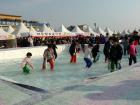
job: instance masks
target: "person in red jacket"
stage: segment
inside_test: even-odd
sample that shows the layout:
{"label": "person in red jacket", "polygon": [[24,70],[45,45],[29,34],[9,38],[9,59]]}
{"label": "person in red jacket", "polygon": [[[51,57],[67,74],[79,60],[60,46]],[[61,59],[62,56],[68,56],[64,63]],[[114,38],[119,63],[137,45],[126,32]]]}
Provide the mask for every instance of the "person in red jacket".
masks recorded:
{"label": "person in red jacket", "polygon": [[136,59],[137,52],[135,44],[134,46],[134,41],[132,40],[130,40],[130,44],[128,49],[129,57],[129,65],[132,65],[132,61],[134,61],[134,63],[137,63],[137,57]]}

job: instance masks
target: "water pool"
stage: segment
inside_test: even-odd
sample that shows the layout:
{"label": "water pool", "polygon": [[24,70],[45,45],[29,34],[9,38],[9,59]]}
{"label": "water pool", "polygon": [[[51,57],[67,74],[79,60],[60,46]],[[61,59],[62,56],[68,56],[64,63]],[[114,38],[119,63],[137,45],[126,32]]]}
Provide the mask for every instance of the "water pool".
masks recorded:
{"label": "water pool", "polygon": [[[69,61],[70,57],[67,50],[65,50],[60,54],[59,54],[58,58],[56,61],[55,67],[55,71],[53,72],[48,71],[50,70],[45,71],[41,71],[42,57],[33,57],[32,61],[35,66],[35,70],[31,72],[32,73],[28,75],[24,75],[19,67],[19,65],[21,61],[21,59],[7,60],[3,61],[5,60],[0,61],[0,68],[1,66],[0,72],[1,76],[4,76],[13,80],[17,81],[17,82],[33,86],[38,87],[49,91],[51,91],[49,92],[60,89],[59,90],[65,87],[67,87],[80,82],[89,77],[90,76],[99,76],[110,72],[108,71],[107,67],[107,65],[108,64],[104,63],[104,57],[102,53],[101,54],[100,59],[97,63],[93,64],[91,70],[87,72],[84,70],[83,69],[85,65],[83,58],[83,54],[82,53],[78,55],[78,59],[77,64],[70,64]],[[123,56],[122,63],[122,68],[123,68],[128,66],[128,56]],[[49,67],[48,68],[49,70]]]}

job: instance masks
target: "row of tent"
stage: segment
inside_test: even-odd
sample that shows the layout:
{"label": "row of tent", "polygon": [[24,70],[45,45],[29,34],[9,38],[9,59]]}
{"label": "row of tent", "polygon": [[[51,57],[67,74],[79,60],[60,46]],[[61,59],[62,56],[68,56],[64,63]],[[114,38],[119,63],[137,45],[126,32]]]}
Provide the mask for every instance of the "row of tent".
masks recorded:
{"label": "row of tent", "polygon": [[[58,32],[54,31],[54,29],[45,25],[45,23],[37,32],[32,26],[29,28],[27,28],[24,23],[21,22],[16,28],[15,31],[12,26],[9,26],[9,27],[6,31],[1,28],[3,27],[0,27],[0,40],[9,39],[13,39],[17,37],[26,37],[30,35],[31,36],[37,37],[44,36],[75,36],[81,34],[79,35],[90,36],[90,34],[94,34],[95,36],[99,36],[100,34],[105,35],[106,35],[107,32],[111,37],[114,34],[118,34],[118,33],[120,34],[119,32],[114,31],[114,32],[112,31],[108,28],[105,29],[105,31],[103,30],[99,27],[95,30],[93,30],[89,25],[86,31],[81,30],[78,26],[74,26],[76,27],[71,31],[70,31],[63,25],[56,31]],[[121,35],[126,35],[126,34],[128,35],[132,33],[128,30],[125,30],[121,33]]]}

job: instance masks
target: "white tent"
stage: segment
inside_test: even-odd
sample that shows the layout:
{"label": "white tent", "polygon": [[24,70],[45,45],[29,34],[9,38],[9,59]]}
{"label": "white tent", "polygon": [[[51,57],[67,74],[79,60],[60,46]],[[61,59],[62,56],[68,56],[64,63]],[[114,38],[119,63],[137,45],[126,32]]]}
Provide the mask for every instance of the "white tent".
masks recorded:
{"label": "white tent", "polygon": [[128,28],[127,32],[130,34],[132,33]]}
{"label": "white tent", "polygon": [[59,27],[58,32],[59,32],[72,33],[62,24],[60,28]]}
{"label": "white tent", "polygon": [[15,37],[25,37],[29,36],[29,29],[25,26],[23,22],[21,22],[16,28],[16,30],[12,33],[15,35],[17,36]]}
{"label": "white tent", "polygon": [[73,34],[74,36],[78,35],[89,36],[90,36],[90,34],[81,30],[78,26],[75,26],[75,27],[71,32],[75,33]]}
{"label": "white tent", "polygon": [[129,35],[128,31],[126,30],[124,30],[121,34],[122,36],[126,35]]}
{"label": "white tent", "polygon": [[113,34],[113,32],[107,27],[106,26],[105,32],[109,34],[109,36],[112,36]]}
{"label": "white tent", "polygon": [[93,31],[93,29],[89,26],[88,25],[87,32],[88,32],[94,35],[94,36],[98,36],[99,34]]}
{"label": "white tent", "polygon": [[62,24],[57,31],[62,33],[60,34],[63,36],[75,36],[75,33],[71,32]]}
{"label": "white tent", "polygon": [[47,25],[45,24],[44,23],[40,30],[40,32],[49,33],[51,33],[55,31],[49,27],[45,26]]}
{"label": "white tent", "polygon": [[47,27],[53,32],[55,32],[53,28],[51,27]]}
{"label": "white tent", "polygon": [[115,30],[114,30],[113,34],[115,34],[115,35],[119,33]]}
{"label": "white tent", "polygon": [[8,27],[8,28],[7,32],[11,34],[13,31],[14,33],[14,30],[11,25]]}
{"label": "white tent", "polygon": [[78,26],[74,26],[76,27],[72,30],[72,32],[79,33],[85,33],[85,32],[81,30]]}
{"label": "white tent", "polygon": [[0,28],[0,40],[4,40],[15,39],[15,36],[10,34],[11,33],[5,32],[2,28],[1,26]]}
{"label": "white tent", "polygon": [[29,30],[30,36],[37,36],[37,32],[36,31],[33,27],[32,25]]}
{"label": "white tent", "polygon": [[97,27],[96,32],[99,34],[106,35],[106,33],[99,27]]}

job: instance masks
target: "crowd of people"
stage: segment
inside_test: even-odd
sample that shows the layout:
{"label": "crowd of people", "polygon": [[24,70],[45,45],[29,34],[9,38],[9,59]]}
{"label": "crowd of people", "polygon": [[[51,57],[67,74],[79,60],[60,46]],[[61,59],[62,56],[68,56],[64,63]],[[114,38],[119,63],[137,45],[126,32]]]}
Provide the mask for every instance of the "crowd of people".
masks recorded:
{"label": "crowd of people", "polygon": [[[137,32],[135,30],[133,34],[131,37],[125,36],[125,38],[124,36],[120,42],[120,38],[116,36],[108,37],[105,38],[103,53],[105,57],[105,63],[109,64],[108,65],[108,70],[109,68],[110,72],[115,72],[113,71],[117,70],[121,69],[121,62],[122,56],[128,54],[129,56],[129,65],[132,65],[132,62],[136,63],[137,61],[137,51],[136,47],[139,43],[139,37]],[[70,62],[71,64],[75,64],[77,61],[77,53],[83,52],[84,53],[83,60],[84,60],[86,65],[85,68],[87,70],[91,68],[92,64],[97,62],[99,60],[100,56],[100,46],[101,42],[100,38],[95,39],[95,37],[94,36],[86,38],[80,37],[79,37],[72,39],[71,40],[73,41],[68,41],[69,40],[68,38],[66,44],[70,43],[69,51],[70,57],[71,55]],[[58,43],[57,43],[56,39],[50,39],[49,42],[51,43],[47,43],[45,44],[49,46],[48,47],[44,52],[43,57],[42,70],[45,70],[46,68],[46,63],[48,62],[50,65],[50,70],[53,71],[54,71],[55,63],[55,59],[57,59],[57,50],[56,52],[57,46]],[[23,60],[22,64],[23,72],[28,74],[30,70],[29,69],[27,66],[28,64],[33,70],[33,66],[30,59],[32,55],[31,53],[27,53],[27,57]]]}

